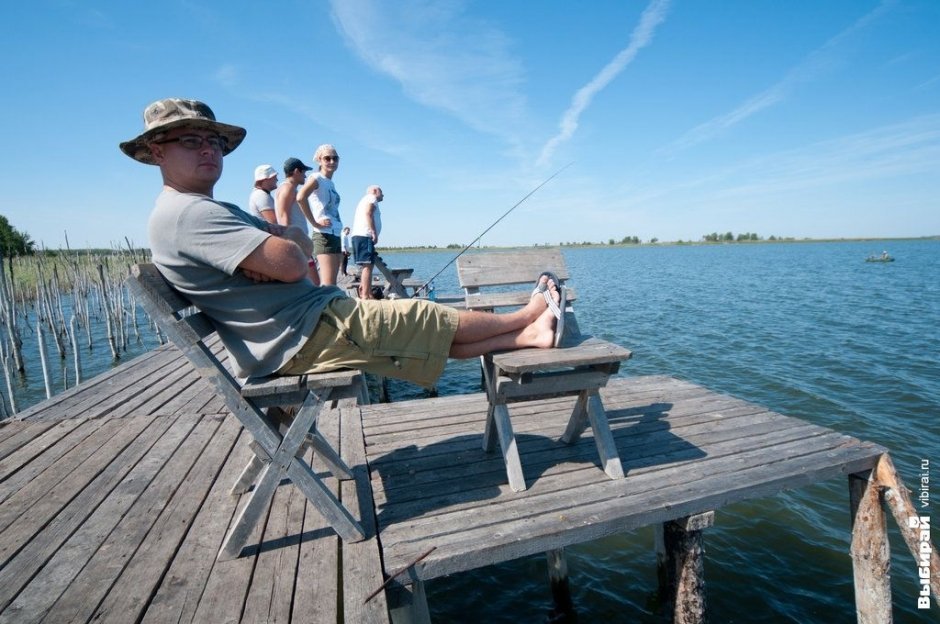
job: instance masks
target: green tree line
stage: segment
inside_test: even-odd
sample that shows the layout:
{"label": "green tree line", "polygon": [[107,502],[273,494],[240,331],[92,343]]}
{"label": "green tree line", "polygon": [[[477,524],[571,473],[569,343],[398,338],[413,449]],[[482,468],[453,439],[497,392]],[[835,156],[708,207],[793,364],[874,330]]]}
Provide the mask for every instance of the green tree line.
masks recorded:
{"label": "green tree line", "polygon": [[35,248],[35,243],[27,233],[21,232],[11,225],[7,217],[0,215],[0,252],[5,257],[10,257],[28,255],[33,255]]}

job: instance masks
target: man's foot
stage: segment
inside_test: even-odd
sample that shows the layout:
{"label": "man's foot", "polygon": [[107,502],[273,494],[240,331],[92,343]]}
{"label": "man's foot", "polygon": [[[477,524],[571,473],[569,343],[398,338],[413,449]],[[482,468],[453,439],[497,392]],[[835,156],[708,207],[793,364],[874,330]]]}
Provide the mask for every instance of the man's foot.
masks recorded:
{"label": "man's foot", "polygon": [[545,312],[549,310],[543,291],[550,293],[551,297],[557,305],[560,299],[556,283],[546,275],[542,274],[540,277],[536,288],[533,292],[529,302],[523,309],[526,318],[531,323],[537,319]]}

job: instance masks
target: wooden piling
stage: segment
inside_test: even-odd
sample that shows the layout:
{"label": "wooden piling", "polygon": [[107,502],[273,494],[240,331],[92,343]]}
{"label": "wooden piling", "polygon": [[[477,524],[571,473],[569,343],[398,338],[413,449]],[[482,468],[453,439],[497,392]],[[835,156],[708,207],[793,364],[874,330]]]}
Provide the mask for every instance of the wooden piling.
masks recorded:
{"label": "wooden piling", "polygon": [[890,548],[888,540],[886,519],[879,490],[870,472],[849,475],[849,486],[852,523],[852,537],[850,551],[852,557],[857,620],[858,624],[890,624],[892,620],[892,609],[890,571]]}
{"label": "wooden piling", "polygon": [[571,596],[565,550],[561,548],[551,550],[546,552],[551,593],[553,600],[553,608],[550,621],[572,622],[577,618]]}
{"label": "wooden piling", "polygon": [[710,511],[681,518],[661,524],[657,528],[657,552],[658,574],[660,582],[659,592],[665,612],[671,614],[674,624],[703,624],[706,620],[705,583],[704,576],[704,552],[702,544],[702,534],[704,529],[714,524],[714,512]]}

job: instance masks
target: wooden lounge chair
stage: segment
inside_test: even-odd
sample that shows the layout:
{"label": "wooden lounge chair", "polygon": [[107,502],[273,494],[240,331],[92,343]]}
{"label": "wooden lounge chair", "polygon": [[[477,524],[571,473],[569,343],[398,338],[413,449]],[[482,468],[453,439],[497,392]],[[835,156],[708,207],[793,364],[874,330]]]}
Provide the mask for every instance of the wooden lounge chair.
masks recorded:
{"label": "wooden lounge chair", "polygon": [[474,310],[492,310],[497,307],[526,305],[538,277],[544,271],[552,271],[566,287],[567,295],[563,339],[559,349],[524,349],[487,355],[481,358],[489,405],[483,444],[485,451],[493,451],[497,438],[504,457],[510,487],[516,492],[526,489],[519,453],[509,417],[508,402],[553,396],[577,395],[577,400],[561,441],[570,444],[576,442],[590,421],[603,470],[612,478],[622,478],[624,474],[599,392],[611,375],[618,371],[621,362],[631,357],[631,351],[612,343],[580,334],[571,304],[577,296],[567,283],[569,275],[564,259],[559,250],[542,250],[466,254],[457,259],[458,280],[465,293],[466,308]]}
{"label": "wooden lounge chair", "polygon": [[[186,314],[193,305],[169,284],[152,263],[132,266],[128,284],[142,306],[192,364],[196,370],[223,398],[227,406],[252,436],[253,457],[232,489],[232,494],[243,494],[254,484],[254,489],[224,541],[218,557],[223,560],[237,557],[258,520],[263,516],[278,485],[285,476],[304,493],[311,503],[327,520],[341,538],[348,541],[358,541],[365,537],[364,529],[324,484],[303,458],[305,448],[310,445],[338,479],[353,479],[350,469],[316,430],[317,417],[322,407],[330,402],[344,399],[353,401],[364,397],[365,387],[361,373],[354,371],[295,376],[275,376],[241,385],[207,344],[216,333],[211,321],[201,312]],[[297,414],[282,433],[274,410],[265,411],[261,408],[300,405]]]}

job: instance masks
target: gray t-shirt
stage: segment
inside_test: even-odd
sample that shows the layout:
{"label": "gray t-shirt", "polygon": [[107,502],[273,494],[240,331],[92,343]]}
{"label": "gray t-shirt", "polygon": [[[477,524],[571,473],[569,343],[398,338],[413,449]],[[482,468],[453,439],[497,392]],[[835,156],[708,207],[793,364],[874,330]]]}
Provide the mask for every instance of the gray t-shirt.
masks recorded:
{"label": "gray t-shirt", "polygon": [[344,295],[337,287],[316,287],[307,279],[292,283],[276,282],[256,283],[243,274],[237,266],[268,237],[267,223],[230,204],[219,202],[203,195],[164,190],[158,197],[148,225],[153,262],[166,278],[212,320],[232,360],[235,375],[242,378],[273,374],[297,352],[311,334],[326,304],[333,299]]}

